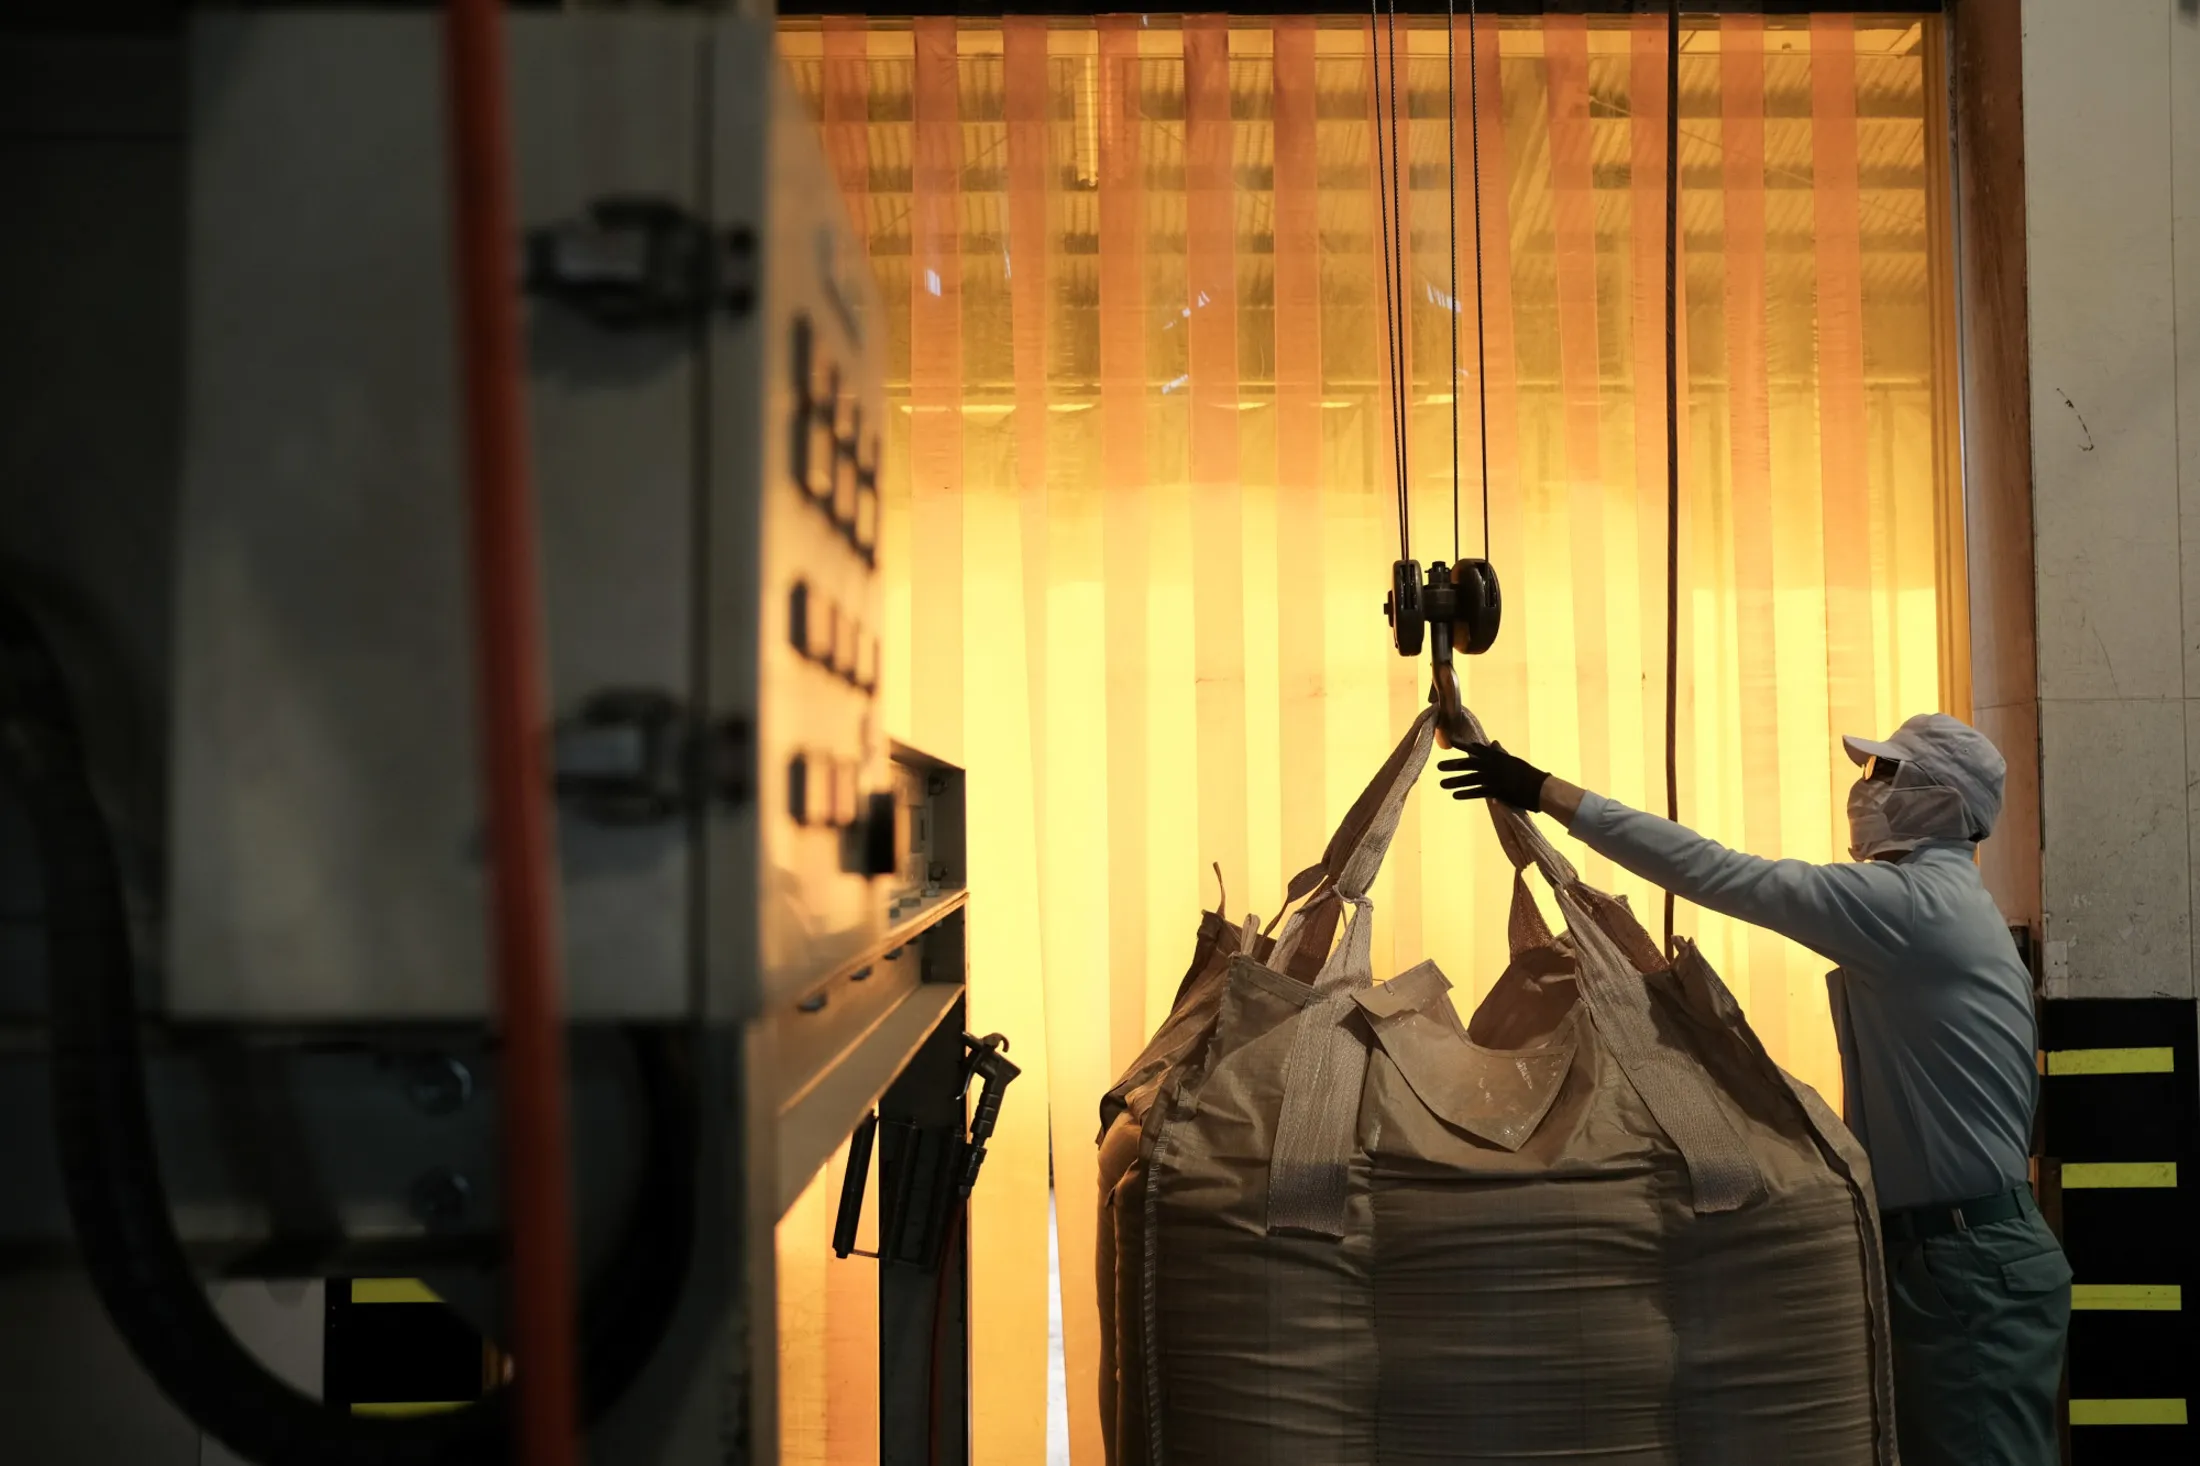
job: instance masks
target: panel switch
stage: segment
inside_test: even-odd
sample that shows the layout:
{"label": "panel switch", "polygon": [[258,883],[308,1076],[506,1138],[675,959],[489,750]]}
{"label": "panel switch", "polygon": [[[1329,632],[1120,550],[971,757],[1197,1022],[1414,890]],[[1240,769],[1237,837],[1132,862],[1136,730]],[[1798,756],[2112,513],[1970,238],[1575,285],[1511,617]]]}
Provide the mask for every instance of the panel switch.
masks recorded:
{"label": "panel switch", "polygon": [[850,538],[855,548],[867,563],[874,562],[879,528],[879,498],[874,477],[859,475],[856,496],[856,506],[850,530]]}
{"label": "panel switch", "polygon": [[866,808],[859,832],[859,874],[869,877],[891,876],[897,870],[900,852],[907,843],[905,807],[892,791],[871,793],[865,801]]}
{"label": "panel switch", "polygon": [[795,476],[799,485],[808,496],[822,505],[829,507],[833,498],[839,457],[828,420],[820,415],[813,414],[803,419],[798,428],[801,444]]}
{"label": "panel switch", "polygon": [[813,790],[814,774],[813,761],[803,754],[796,754],[790,761],[788,767],[788,814],[797,825],[807,825],[824,813],[816,796],[820,791]]}
{"label": "panel switch", "polygon": [[809,655],[810,642],[809,621],[809,589],[806,582],[797,580],[791,588],[789,596],[789,642],[805,658]]}

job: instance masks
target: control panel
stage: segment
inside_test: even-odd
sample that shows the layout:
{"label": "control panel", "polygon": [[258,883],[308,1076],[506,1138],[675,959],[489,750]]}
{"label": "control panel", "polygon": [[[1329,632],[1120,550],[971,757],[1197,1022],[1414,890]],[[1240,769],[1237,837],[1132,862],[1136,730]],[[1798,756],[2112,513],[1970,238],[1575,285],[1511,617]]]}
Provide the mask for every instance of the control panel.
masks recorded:
{"label": "control panel", "polygon": [[[885,326],[866,259],[806,104],[780,64],[769,25],[519,13],[508,27],[511,105],[533,487],[538,500],[569,1011],[582,1020],[753,1016],[862,965],[892,924],[905,821],[881,714]],[[195,1019],[475,1017],[488,1009],[482,817],[468,595],[438,26],[427,15],[212,17],[193,29],[181,491],[177,559],[173,844],[168,1011]]]}
{"label": "control panel", "polygon": [[[785,599],[786,645],[805,666],[788,672],[788,689],[797,700],[823,699],[829,711],[845,704],[846,714],[828,721],[835,734],[814,746],[796,746],[787,754],[784,814],[795,829],[846,832],[843,869],[867,878],[890,874],[894,861],[891,795],[872,792],[871,749],[858,744],[876,706],[882,654],[873,589],[879,518],[879,429],[864,420],[862,382],[843,379],[841,366],[829,363],[813,317],[800,311],[790,324],[789,379],[793,388],[787,427],[787,479],[828,534],[797,533],[789,538],[815,553],[813,564],[790,563]],[[874,817],[884,800],[884,820]]]}
{"label": "control panel", "polygon": [[757,57],[756,92],[772,106],[764,308],[742,331],[742,369],[755,371],[758,526],[756,695],[760,990],[754,998],[764,1009],[800,997],[873,953],[889,921],[887,886],[900,861],[901,830],[881,701],[884,597],[880,578],[885,326],[865,254],[823,155],[813,117],[775,60]]}
{"label": "control panel", "polygon": [[[138,1036],[71,1066],[51,1063],[49,993],[31,867],[0,858],[30,913],[9,945],[32,981],[0,982],[24,1040],[0,1048],[0,1105],[9,1112],[0,1236],[35,1267],[0,1271],[0,1354],[31,1360],[56,1332],[106,1343],[52,1371],[27,1439],[121,1461],[146,1440],[267,1457],[308,1436],[354,1452],[411,1448],[346,1405],[473,1395],[463,1368],[447,1395],[364,1393],[348,1364],[318,1423],[245,1444],[236,1434],[283,1411],[207,1412],[193,1369],[250,1352],[285,1379],[317,1374],[328,1343],[357,1363],[359,1326],[282,1305],[280,1339],[256,1325],[261,1272],[325,1278],[346,1320],[359,1277],[422,1278],[457,1316],[423,1303],[431,1334],[369,1328],[378,1359],[512,1337],[494,1239],[543,1220],[509,1208],[496,1141],[508,1077],[496,1042],[465,464],[467,396],[456,348],[445,30],[432,7],[196,7],[161,35],[68,36],[34,71],[54,121],[22,139],[42,202],[9,281],[34,324],[13,364],[78,484],[22,488],[22,526],[0,524],[54,628],[101,801],[120,794],[111,837],[143,983],[80,983],[103,1028]],[[574,1412],[593,1466],[788,1460],[808,1424],[780,1418],[778,1318],[802,1316],[823,1285],[777,1232],[791,1203],[854,1134],[878,1131],[880,1196],[972,1177],[1009,1063],[999,1039],[970,1037],[962,771],[891,741],[882,725],[883,321],[863,250],[769,18],[715,7],[523,7],[502,17],[520,339],[543,639],[542,812],[553,812],[579,1316],[590,1387]],[[967,1462],[969,1300],[960,1233],[875,1263],[879,1369],[835,1398],[874,1435],[872,1458]],[[503,1460],[508,1408],[496,1403],[417,1422],[421,1450]],[[83,1084],[135,1099],[90,1128],[40,1114]],[[123,324],[155,327],[128,373],[55,342],[107,340]],[[178,1242],[224,1272],[223,1323],[205,1316],[202,1280],[165,1263]],[[86,126],[128,152],[129,189],[78,156]],[[132,1308],[196,1302],[156,1348],[126,1322]],[[153,1179],[85,1201],[58,1178],[95,1172]],[[157,430],[100,447],[120,401]],[[224,1400],[288,1389],[240,1364]],[[92,236],[134,240],[128,260],[79,247]]]}

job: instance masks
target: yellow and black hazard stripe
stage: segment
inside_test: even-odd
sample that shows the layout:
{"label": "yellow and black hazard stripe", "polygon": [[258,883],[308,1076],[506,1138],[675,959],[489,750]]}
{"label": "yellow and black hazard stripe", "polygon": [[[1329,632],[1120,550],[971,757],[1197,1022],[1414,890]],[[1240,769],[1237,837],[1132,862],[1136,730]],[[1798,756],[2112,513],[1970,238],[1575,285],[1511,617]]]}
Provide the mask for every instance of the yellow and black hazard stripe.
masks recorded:
{"label": "yellow and black hazard stripe", "polygon": [[2177,1000],[2050,1000],[2042,1011],[2041,1182],[2075,1275],[2068,1375],[2068,1429],[2072,1466],[2146,1466],[2146,1462],[2200,1462],[2200,1436],[2191,1419],[2191,1403],[2200,1393],[2200,1331],[2191,1308],[2200,1219],[2194,1188],[2200,1173],[2200,1064],[2196,1064],[2195,1005]]}
{"label": "yellow and black hazard stripe", "polygon": [[410,1279],[332,1279],[328,1281],[323,1377],[324,1399],[363,1415],[414,1415],[461,1408],[503,1381],[505,1357],[422,1282]]}

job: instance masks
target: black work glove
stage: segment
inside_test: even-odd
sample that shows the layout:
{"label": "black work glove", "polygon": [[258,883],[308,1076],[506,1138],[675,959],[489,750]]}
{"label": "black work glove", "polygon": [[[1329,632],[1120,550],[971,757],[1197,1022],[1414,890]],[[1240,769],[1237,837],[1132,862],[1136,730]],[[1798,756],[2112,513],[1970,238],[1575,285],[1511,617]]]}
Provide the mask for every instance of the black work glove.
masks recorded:
{"label": "black work glove", "polygon": [[1541,792],[1549,774],[1504,750],[1499,743],[1466,745],[1463,757],[1440,761],[1440,770],[1453,776],[1442,779],[1441,786],[1459,800],[1494,799],[1525,812],[1541,812]]}

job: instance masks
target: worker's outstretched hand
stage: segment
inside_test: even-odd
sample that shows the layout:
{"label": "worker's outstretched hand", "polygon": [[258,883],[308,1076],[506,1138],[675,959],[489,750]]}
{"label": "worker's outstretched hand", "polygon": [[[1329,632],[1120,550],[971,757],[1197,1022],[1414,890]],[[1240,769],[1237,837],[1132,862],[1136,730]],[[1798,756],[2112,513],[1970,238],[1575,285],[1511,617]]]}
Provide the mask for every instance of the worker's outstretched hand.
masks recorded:
{"label": "worker's outstretched hand", "polygon": [[1549,774],[1504,750],[1500,744],[1467,744],[1461,757],[1440,761],[1439,769],[1450,776],[1441,780],[1441,786],[1459,800],[1494,799],[1526,812],[1539,812],[1542,807],[1542,791]]}

